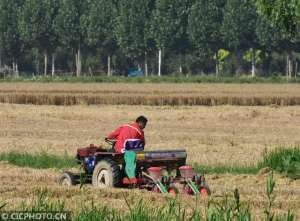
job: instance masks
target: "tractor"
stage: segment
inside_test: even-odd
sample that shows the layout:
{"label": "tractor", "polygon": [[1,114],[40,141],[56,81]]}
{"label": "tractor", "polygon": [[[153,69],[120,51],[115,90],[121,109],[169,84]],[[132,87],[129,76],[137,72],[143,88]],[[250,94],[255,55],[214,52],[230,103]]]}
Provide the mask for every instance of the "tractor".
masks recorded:
{"label": "tractor", "polygon": [[210,190],[203,175],[197,175],[192,167],[193,166],[186,165],[187,153],[185,149],[171,150],[145,151],[136,152],[136,179],[133,181],[126,176],[124,154],[114,152],[114,147],[115,141],[111,140],[107,140],[111,147],[109,150],[92,144],[87,147],[77,149],[76,159],[83,169],[84,172],[80,174],[75,174],[67,171],[62,173],[58,180],[59,184],[69,186],[81,183],[83,179],[85,183],[90,183],[94,186],[99,188],[114,187],[146,189],[147,190],[159,193],[169,193],[176,194],[180,193],[190,195],[196,195],[200,194],[205,196],[210,195]]}

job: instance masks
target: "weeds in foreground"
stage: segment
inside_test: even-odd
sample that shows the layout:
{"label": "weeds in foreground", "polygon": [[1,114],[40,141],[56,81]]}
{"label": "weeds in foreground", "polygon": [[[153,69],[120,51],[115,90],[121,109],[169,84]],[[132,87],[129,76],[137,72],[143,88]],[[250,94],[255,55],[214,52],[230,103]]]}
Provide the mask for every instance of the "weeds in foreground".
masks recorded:
{"label": "weeds in foreground", "polygon": [[274,191],[276,183],[273,177],[273,173],[272,171],[269,175],[267,182],[266,189],[266,196],[267,194],[268,203],[266,207],[264,212],[266,216],[265,219],[267,221],[279,221],[283,220],[290,221],[294,221],[295,219],[294,215],[293,214],[289,209],[288,212],[285,216],[280,216],[276,217],[274,213],[272,211],[273,204],[275,199]]}
{"label": "weeds in foreground", "polygon": [[268,167],[285,175],[291,178],[295,179],[300,178],[300,149],[299,147],[295,147],[293,148],[279,148],[269,152],[265,153],[265,155],[262,162],[258,164],[258,167]]}
{"label": "weeds in foreground", "polygon": [[235,200],[231,200],[228,195],[225,195],[222,201],[220,202],[212,202],[208,207],[208,212],[206,215],[206,220],[208,221],[231,220],[246,221],[250,221],[251,219],[251,212],[248,206],[245,205],[241,203],[239,191],[236,188],[233,195]]}
{"label": "weeds in foreground", "polygon": [[273,178],[273,172],[271,172],[269,176],[267,181],[267,185],[266,192],[268,200],[268,204],[264,212],[266,215],[266,220],[268,221],[272,221],[274,219],[274,215],[271,210],[273,205],[273,203],[275,199],[275,195],[273,193],[275,186],[275,182]]}
{"label": "weeds in foreground", "polygon": [[[151,221],[155,220],[164,221],[249,221],[253,220],[253,213],[247,204],[241,201],[239,191],[235,189],[233,195],[225,195],[221,201],[211,200],[205,205],[205,212],[201,212],[198,207],[198,202],[194,208],[187,208],[182,205],[179,198],[177,199],[167,199],[167,203],[154,205],[150,205],[145,200],[140,200],[130,205],[129,203],[127,210],[120,211],[106,206],[96,206],[93,200],[89,206],[84,207],[79,211],[72,213],[72,220],[77,221],[96,221],[100,220],[107,221]],[[274,197],[275,182],[272,173],[270,173],[267,182],[266,194],[268,199],[268,204],[265,209],[265,221],[294,221],[295,217],[291,211],[288,211],[286,215],[282,216],[279,216],[272,212]],[[24,204],[21,208],[25,211],[41,211],[45,212],[50,211],[62,211],[66,210],[64,202],[52,203],[47,197],[47,191],[44,190],[39,193],[37,200],[30,204]]]}
{"label": "weeds in foreground", "polygon": [[58,202],[54,203],[50,201],[50,200],[47,196],[47,189],[43,189],[39,191],[38,192],[38,196],[32,203],[28,204],[24,203],[26,202],[21,203],[21,209],[22,211],[41,212],[49,211],[62,212],[66,209],[65,207],[65,203],[63,202]]}

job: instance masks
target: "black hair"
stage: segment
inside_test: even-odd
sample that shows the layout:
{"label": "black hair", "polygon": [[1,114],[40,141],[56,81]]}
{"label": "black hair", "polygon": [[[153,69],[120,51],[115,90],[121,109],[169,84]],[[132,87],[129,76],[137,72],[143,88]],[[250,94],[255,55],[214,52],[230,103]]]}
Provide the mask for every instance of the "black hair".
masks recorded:
{"label": "black hair", "polygon": [[142,116],[139,116],[136,120],[137,123],[144,123],[142,124],[146,125],[148,121],[146,117]]}

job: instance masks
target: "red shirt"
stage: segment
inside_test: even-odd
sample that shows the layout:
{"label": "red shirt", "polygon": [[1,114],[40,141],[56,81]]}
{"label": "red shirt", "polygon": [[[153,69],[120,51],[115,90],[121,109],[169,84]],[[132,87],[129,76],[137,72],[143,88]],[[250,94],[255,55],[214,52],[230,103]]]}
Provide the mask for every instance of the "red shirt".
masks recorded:
{"label": "red shirt", "polygon": [[126,140],[131,139],[139,139],[143,141],[145,143],[144,133],[142,129],[139,127],[138,123],[134,123],[130,124],[126,124],[118,128],[110,134],[109,134],[107,138],[110,139],[116,139],[115,150],[116,152],[120,153],[124,152],[125,144]]}

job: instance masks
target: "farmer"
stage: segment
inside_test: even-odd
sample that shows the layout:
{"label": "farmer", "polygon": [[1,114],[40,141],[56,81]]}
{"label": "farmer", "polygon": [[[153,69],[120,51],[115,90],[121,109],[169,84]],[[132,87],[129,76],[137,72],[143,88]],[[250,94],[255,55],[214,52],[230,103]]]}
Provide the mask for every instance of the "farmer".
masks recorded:
{"label": "farmer", "polygon": [[115,140],[116,140],[115,147],[115,152],[119,153],[123,153],[127,150],[128,151],[140,151],[144,150],[145,142],[144,133],[143,129],[146,127],[147,123],[147,118],[143,116],[139,116],[134,123],[130,124],[125,124],[118,128],[110,134],[108,135],[106,139]]}
{"label": "farmer", "polygon": [[143,116],[139,116],[134,123],[130,124],[126,124],[118,128],[107,136],[106,140],[108,139],[112,139],[116,140],[115,146],[114,148],[117,153],[124,153],[125,170],[127,177],[123,178],[123,183],[132,184],[137,184],[136,173],[136,155],[135,151],[140,151],[144,150],[145,143],[144,132],[143,130],[146,126],[148,119]]}

